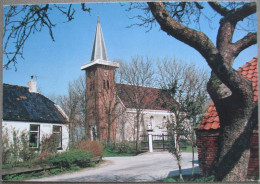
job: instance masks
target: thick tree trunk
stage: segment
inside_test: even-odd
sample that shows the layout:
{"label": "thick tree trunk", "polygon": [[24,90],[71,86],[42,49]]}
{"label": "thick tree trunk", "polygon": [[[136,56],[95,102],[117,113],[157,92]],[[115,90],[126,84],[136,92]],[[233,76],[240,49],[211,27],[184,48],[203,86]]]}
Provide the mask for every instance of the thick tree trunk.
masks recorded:
{"label": "thick tree trunk", "polygon": [[218,79],[214,78],[214,73],[208,86],[208,91],[215,104],[219,116],[220,122],[220,133],[219,146],[218,161],[216,169],[216,181],[246,181],[247,173],[247,169],[249,160],[250,152],[250,142],[253,129],[256,122],[255,118],[257,118],[257,106],[254,105],[252,100],[250,100],[250,94],[248,100],[241,96],[231,92],[226,86],[221,83]]}

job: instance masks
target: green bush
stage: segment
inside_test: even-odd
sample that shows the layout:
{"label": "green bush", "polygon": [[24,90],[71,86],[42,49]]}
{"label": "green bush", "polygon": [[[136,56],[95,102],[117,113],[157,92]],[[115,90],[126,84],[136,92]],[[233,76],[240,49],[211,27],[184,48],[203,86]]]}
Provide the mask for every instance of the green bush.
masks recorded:
{"label": "green bush", "polygon": [[124,141],[126,142],[114,143],[104,143],[105,152],[105,156],[126,156],[135,155],[141,152],[141,148],[139,143],[139,145],[136,151],[136,142]]}
{"label": "green bush", "polygon": [[67,152],[57,153],[56,155],[52,156],[46,158],[52,165],[65,168],[69,168],[77,166],[83,168],[89,166],[91,166],[90,159],[94,157],[93,156],[89,151],[83,150],[78,150],[74,149],[76,150],[70,150]]}

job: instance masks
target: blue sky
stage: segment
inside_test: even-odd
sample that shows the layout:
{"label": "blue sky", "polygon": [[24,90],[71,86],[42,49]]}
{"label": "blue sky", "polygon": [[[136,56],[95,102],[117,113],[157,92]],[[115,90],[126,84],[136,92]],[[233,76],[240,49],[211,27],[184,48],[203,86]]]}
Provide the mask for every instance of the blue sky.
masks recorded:
{"label": "blue sky", "polygon": [[[80,66],[89,62],[91,55],[97,20],[97,15],[99,15],[105,41],[108,57],[110,61],[121,59],[128,62],[133,56],[147,56],[154,59],[168,57],[173,57],[184,60],[189,62],[193,62],[210,72],[210,70],[205,60],[196,50],[169,36],[164,32],[160,30],[158,25],[148,32],[142,27],[125,28],[137,21],[128,19],[136,13],[136,11],[129,13],[125,11],[126,7],[122,7],[119,3],[91,3],[86,5],[92,9],[91,13],[84,12],[80,10],[80,5],[74,4],[76,10],[75,19],[71,22],[64,24],[59,13],[53,13],[52,16],[55,22],[59,22],[53,30],[55,39],[55,42],[52,41],[46,28],[42,31],[34,34],[27,41],[24,48],[24,59],[18,58],[17,71],[13,68],[10,70],[3,70],[3,82],[5,83],[26,86],[32,74],[37,76],[37,84],[40,92],[47,96],[54,94],[66,94],[67,90],[68,82],[77,79],[80,75],[84,75],[84,71],[80,71]],[[234,68],[236,69],[244,64],[255,56],[257,56],[257,45],[254,45],[242,52],[235,61]],[[215,42],[217,29],[213,30],[208,28],[208,22],[204,21],[201,25],[201,29]],[[236,33],[234,40],[240,38],[246,33],[242,31]],[[213,27],[218,28],[218,19],[212,23]]]}

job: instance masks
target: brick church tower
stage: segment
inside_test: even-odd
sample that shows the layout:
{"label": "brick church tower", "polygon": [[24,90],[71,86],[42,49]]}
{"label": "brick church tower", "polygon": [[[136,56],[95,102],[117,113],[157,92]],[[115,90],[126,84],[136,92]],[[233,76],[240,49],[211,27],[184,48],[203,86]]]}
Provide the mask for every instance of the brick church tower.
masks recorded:
{"label": "brick church tower", "polygon": [[86,100],[87,98],[86,107],[86,121],[89,128],[89,135],[91,140],[107,141],[115,138],[115,108],[115,102],[116,98],[115,94],[116,90],[115,77],[115,69],[119,67],[119,63],[108,61],[106,49],[102,31],[100,22],[98,17],[95,36],[92,53],[91,60],[90,62],[86,64],[81,66],[81,70],[85,70],[86,74]]}

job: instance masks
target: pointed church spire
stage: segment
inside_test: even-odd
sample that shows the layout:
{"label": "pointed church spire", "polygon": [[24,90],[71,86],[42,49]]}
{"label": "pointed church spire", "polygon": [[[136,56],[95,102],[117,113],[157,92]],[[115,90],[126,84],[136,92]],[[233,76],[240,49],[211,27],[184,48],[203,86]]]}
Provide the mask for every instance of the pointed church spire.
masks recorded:
{"label": "pointed church spire", "polygon": [[96,29],[95,37],[93,47],[92,53],[91,60],[92,61],[99,59],[107,61],[108,60],[107,55],[105,44],[104,40],[101,26],[99,18],[99,15],[98,18]]}

